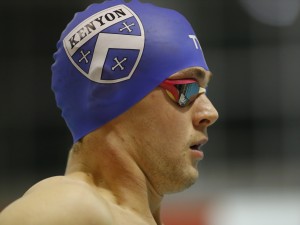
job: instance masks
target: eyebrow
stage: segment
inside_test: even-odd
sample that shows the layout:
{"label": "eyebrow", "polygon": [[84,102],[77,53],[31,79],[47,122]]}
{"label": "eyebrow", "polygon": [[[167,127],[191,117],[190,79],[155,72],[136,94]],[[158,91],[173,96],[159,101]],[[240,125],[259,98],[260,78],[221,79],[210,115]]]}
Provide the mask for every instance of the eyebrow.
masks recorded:
{"label": "eyebrow", "polygon": [[192,67],[190,68],[184,69],[180,71],[177,72],[169,77],[169,79],[177,79],[192,78],[196,79],[199,83],[201,83],[205,82],[206,86],[208,84],[210,80],[213,75],[211,72],[204,69],[200,67]]}

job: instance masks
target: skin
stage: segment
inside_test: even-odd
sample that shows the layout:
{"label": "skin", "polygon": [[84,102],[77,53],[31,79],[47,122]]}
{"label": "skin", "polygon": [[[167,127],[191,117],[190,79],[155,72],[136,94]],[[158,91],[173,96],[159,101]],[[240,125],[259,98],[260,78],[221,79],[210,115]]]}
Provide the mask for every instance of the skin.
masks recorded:
{"label": "skin", "polygon": [[[207,128],[217,120],[218,114],[216,110],[205,94],[199,95],[194,102],[187,107],[181,108],[174,103],[161,88],[157,88],[126,112],[100,128],[87,135],[79,142],[75,144],[70,152],[65,176],[52,177],[42,181],[32,187],[19,199],[6,208],[0,215],[0,225],[7,225],[21,224],[26,225],[63,225],[67,224],[86,225],[122,225],[126,224],[151,225],[161,225],[160,216],[160,206],[165,194],[181,191],[192,185],[198,178],[197,162],[201,159],[193,153],[191,146],[197,143],[207,141]],[[203,69],[194,67],[184,70],[172,75],[170,79],[192,78],[197,80],[203,88],[208,84],[211,74]]]}

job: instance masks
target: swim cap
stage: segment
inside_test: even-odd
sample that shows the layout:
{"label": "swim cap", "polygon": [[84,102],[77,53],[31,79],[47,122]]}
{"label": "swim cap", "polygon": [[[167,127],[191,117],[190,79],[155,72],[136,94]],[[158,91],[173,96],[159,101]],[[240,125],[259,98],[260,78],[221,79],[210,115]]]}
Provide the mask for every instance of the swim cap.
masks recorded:
{"label": "swim cap", "polygon": [[111,0],[103,3],[90,5],[86,10],[76,13],[74,17],[64,30],[57,45],[57,50],[54,56],[55,62],[52,66],[52,88],[55,94],[58,107],[62,110],[62,114],[72,134],[74,142],[118,116],[138,102],[155,88],[164,80],[176,72],[189,67],[199,66],[208,70],[199,42],[190,24],[182,15],[175,11],[135,0],[128,2],[121,0]]}

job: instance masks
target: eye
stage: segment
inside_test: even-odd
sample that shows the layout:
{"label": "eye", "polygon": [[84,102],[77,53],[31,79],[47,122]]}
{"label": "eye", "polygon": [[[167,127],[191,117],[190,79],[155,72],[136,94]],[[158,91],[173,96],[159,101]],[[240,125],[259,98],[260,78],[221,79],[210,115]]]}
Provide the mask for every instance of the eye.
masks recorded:
{"label": "eye", "polygon": [[178,103],[182,107],[190,104],[201,94],[206,92],[206,89],[199,86],[198,82],[195,81],[195,82],[187,84],[181,85],[179,92],[180,92],[180,97]]}
{"label": "eye", "polygon": [[193,79],[179,79],[177,80],[165,80],[165,81],[161,83],[160,87],[162,87],[167,93],[169,97],[179,105],[179,106],[184,107],[188,105],[196,99],[198,95],[206,92],[205,88],[200,87],[197,81]]}

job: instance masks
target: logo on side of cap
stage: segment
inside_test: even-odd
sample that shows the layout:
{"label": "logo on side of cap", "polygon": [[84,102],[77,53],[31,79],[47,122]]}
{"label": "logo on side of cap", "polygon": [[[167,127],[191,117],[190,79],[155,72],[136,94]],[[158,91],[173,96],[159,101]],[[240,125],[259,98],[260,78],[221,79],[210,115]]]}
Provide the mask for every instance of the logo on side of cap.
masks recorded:
{"label": "logo on side of cap", "polygon": [[145,39],[144,29],[141,21],[137,15],[130,9],[124,5],[119,5],[104,10],[97,13],[88,18],[74,28],[63,40],[64,47],[69,58],[73,65],[85,76],[89,79],[98,83],[117,83],[131,78],[141,58],[144,49]]}

